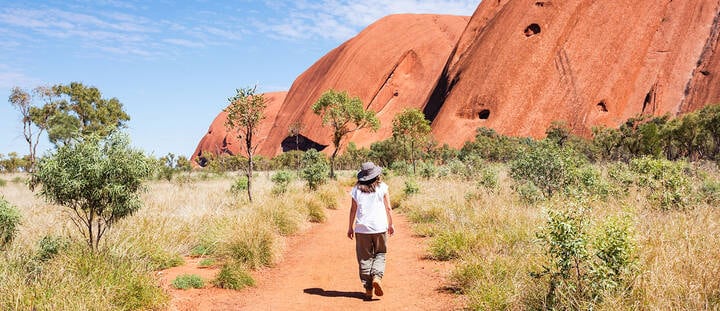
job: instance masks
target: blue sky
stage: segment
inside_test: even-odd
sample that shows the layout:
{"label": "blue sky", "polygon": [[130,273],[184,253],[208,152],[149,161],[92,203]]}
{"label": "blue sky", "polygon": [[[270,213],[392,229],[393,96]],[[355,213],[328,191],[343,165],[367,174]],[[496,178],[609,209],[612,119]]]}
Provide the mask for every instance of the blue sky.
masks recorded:
{"label": "blue sky", "polygon": [[[37,86],[77,81],[99,88],[105,98],[118,97],[131,118],[127,130],[135,146],[158,157],[171,152],[189,157],[215,117],[224,107],[236,88],[257,85],[260,92],[287,90],[297,76],[330,50],[354,36],[365,27],[383,16],[398,13],[426,13],[472,15],[480,0],[419,0],[355,1],[351,0],[287,1],[214,1],[210,0],[180,1],[61,0],[57,1],[28,1],[0,0],[0,155],[14,152],[27,155],[27,145],[23,139],[19,113],[7,101],[11,88],[16,86],[29,90]],[[51,148],[44,137],[40,146],[41,152]]]}

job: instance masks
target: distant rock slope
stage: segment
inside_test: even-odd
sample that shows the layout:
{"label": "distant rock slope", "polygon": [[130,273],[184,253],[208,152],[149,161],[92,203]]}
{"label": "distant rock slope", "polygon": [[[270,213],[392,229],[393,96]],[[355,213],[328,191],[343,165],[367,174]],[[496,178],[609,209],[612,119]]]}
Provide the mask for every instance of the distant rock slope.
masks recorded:
{"label": "distant rock slope", "polygon": [[[229,134],[225,126],[227,115],[223,110],[213,121],[208,130],[197,146],[192,158],[194,162],[204,166],[205,158],[203,155],[212,154],[214,155],[227,154],[233,155],[240,154],[245,150],[240,148],[236,133]],[[256,142],[260,143],[266,141],[271,132],[271,128],[275,118],[288,92],[264,93],[267,107],[265,112],[266,116],[257,131]]]}
{"label": "distant rock slope", "polygon": [[[616,126],[637,114],[676,115],[720,102],[720,54],[717,50],[720,37],[720,0],[534,0],[486,0],[481,2],[472,17],[429,15],[393,15],[383,18],[326,55],[298,77],[282,102],[263,125],[266,138],[259,147],[259,154],[274,156],[285,150],[295,149],[295,139],[288,138],[289,125],[299,122],[304,126],[299,140],[301,148],[330,146],[330,131],[320,125],[320,118],[312,113],[310,107],[326,89],[345,90],[358,97],[379,115],[382,125],[380,132],[359,131],[348,139],[362,146],[391,137],[391,119],[404,108],[421,108],[432,122],[433,134],[438,141],[457,147],[474,138],[476,128],[485,126],[507,135],[542,137],[551,121],[564,120],[577,134],[588,134],[594,125]],[[218,138],[209,143],[205,137],[196,151],[235,153],[232,147],[218,147]],[[211,127],[223,123],[221,114]]]}

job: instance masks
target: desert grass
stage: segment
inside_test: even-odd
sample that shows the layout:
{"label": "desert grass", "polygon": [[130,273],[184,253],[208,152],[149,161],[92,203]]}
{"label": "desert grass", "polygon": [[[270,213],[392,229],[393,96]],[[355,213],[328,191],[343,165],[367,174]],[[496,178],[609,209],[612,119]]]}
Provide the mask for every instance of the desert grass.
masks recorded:
{"label": "desert grass", "polygon": [[[160,309],[167,305],[168,295],[159,287],[158,270],[183,264],[183,257],[190,255],[203,256],[226,268],[227,274],[221,284],[234,284],[229,276],[240,275],[241,282],[230,287],[240,288],[253,283],[243,271],[276,264],[281,259],[285,237],[301,232],[309,227],[310,222],[321,222],[325,220],[324,209],[332,206],[329,201],[337,201],[339,184],[327,184],[322,192],[310,192],[300,180],[294,180],[285,194],[272,194],[271,172],[261,172],[254,180],[254,202],[250,203],[243,194],[234,194],[229,190],[239,174],[229,173],[218,175],[195,173],[178,176],[172,181],[151,181],[142,195],[144,207],[133,215],[119,221],[107,232],[100,252],[94,253],[86,250],[77,230],[69,220],[65,208],[48,204],[29,191],[23,180],[27,179],[26,175],[1,176],[8,181],[0,190],[0,195],[20,210],[22,218],[18,236],[9,248],[0,255],[0,310],[78,310],[83,309],[108,310]],[[49,256],[38,244],[46,237],[56,237],[63,243]]]}
{"label": "desert grass", "polygon": [[[450,277],[449,288],[465,296],[470,310],[530,310],[547,308],[548,281],[530,276],[534,272],[540,272],[547,261],[547,256],[538,240],[537,234],[546,222],[546,210],[571,204],[563,198],[534,203],[525,203],[513,190],[513,180],[507,177],[507,168],[500,166],[497,187],[488,188],[477,182],[452,175],[429,180],[418,179],[420,192],[409,195],[397,194],[396,203],[412,222],[416,234],[430,238],[428,257],[438,260],[451,260],[456,267]],[[698,200],[690,208],[679,210],[661,210],[647,199],[650,195],[646,189],[613,192],[628,194],[588,200],[589,211],[585,216],[594,229],[611,217],[630,217],[634,224],[631,232],[637,248],[637,272],[624,288],[604,294],[602,299],[593,303],[591,307],[597,310],[720,310],[720,214],[717,207]],[[395,193],[401,192],[405,178],[394,178],[388,182]],[[711,171],[703,177],[718,180],[717,171]],[[694,189],[699,189],[701,181],[696,179]],[[686,193],[689,198],[698,193]]]}

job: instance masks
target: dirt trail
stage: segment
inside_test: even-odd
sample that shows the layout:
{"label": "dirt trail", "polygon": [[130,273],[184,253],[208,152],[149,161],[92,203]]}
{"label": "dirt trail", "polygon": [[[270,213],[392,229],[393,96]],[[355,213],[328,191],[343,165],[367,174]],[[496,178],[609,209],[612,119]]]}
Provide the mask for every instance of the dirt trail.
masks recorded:
{"label": "dirt trail", "polygon": [[253,272],[257,286],[239,291],[212,288],[177,290],[168,285],[177,275],[185,273],[197,274],[210,281],[218,271],[214,269],[197,269],[197,259],[189,259],[184,266],[168,269],[161,273],[162,284],[172,296],[169,310],[177,311],[194,310],[406,310],[458,310],[462,304],[457,296],[439,291],[450,268],[449,264],[423,259],[426,253],[426,240],[412,236],[408,221],[401,215],[395,214],[396,234],[389,239],[386,272],[383,284],[385,295],[366,302],[362,298],[364,291],[359,281],[353,242],[346,237],[348,211],[343,204],[339,210],[327,210],[328,216],[326,223],[315,225],[303,234],[289,238],[283,260],[274,267]]}

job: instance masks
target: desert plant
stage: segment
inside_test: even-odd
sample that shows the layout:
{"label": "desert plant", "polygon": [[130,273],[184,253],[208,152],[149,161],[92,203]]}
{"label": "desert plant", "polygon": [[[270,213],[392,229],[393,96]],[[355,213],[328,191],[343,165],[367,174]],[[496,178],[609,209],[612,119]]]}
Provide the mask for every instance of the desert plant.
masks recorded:
{"label": "desert plant", "polygon": [[418,193],[420,191],[420,187],[418,183],[414,180],[413,179],[409,179],[405,181],[405,186],[403,190],[403,193],[407,196]]}
{"label": "desert plant", "polygon": [[248,188],[248,180],[247,176],[241,176],[236,179],[236,180],[231,187],[230,191],[237,194],[246,191]]}
{"label": "desert plant", "polygon": [[89,247],[96,251],[104,234],[116,221],[132,214],[141,208],[142,204],[138,194],[142,189],[142,180],[152,175],[151,168],[145,155],[141,151],[130,149],[128,136],[115,133],[106,139],[89,138],[75,143],[65,145],[40,160],[30,182],[31,188],[41,186],[40,193],[47,201],[67,207],[72,211],[70,218],[86,240]]}
{"label": "desert plant", "polygon": [[303,168],[301,171],[301,177],[307,182],[308,186],[311,190],[317,190],[319,186],[325,183],[327,179],[326,173],[329,167],[325,156],[314,149],[309,149],[303,157]]}
{"label": "desert plant", "polygon": [[279,171],[271,177],[271,181],[275,184],[274,185],[272,190],[273,194],[283,194],[287,192],[287,188],[289,184],[292,180],[292,174],[287,171]]}
{"label": "desert plant", "polygon": [[37,259],[41,261],[46,261],[51,259],[60,253],[60,251],[68,247],[69,243],[68,241],[61,237],[49,235],[42,238],[38,243],[38,250],[36,256]]}
{"label": "desert plant", "polygon": [[520,181],[531,182],[543,192],[544,196],[548,198],[557,192],[565,190],[576,182],[577,178],[577,170],[584,164],[584,160],[570,149],[566,148],[562,148],[551,142],[543,141],[538,143],[529,150],[521,154],[514,160],[510,163],[511,175],[516,181]]}
{"label": "desert plant", "polygon": [[638,186],[647,188],[649,190],[648,197],[651,201],[657,204],[662,210],[675,209],[681,209],[687,207],[690,202],[690,198],[687,194],[691,192],[690,181],[686,173],[687,165],[685,162],[673,162],[663,159],[659,159],[648,157],[643,157],[632,160],[629,166],[630,170],[636,174],[635,182]]}
{"label": "desert plant", "polygon": [[21,220],[21,216],[18,210],[8,202],[0,195],[0,249],[4,248],[10,244],[14,238],[16,234]]}
{"label": "desert plant", "polygon": [[245,287],[254,286],[255,282],[248,272],[242,265],[235,263],[224,264],[213,283],[218,287],[227,289],[238,290],[245,288]]}
{"label": "desert plant", "polygon": [[179,289],[200,288],[204,287],[204,282],[202,278],[198,275],[192,274],[183,274],[176,277],[171,283],[173,287]]}

